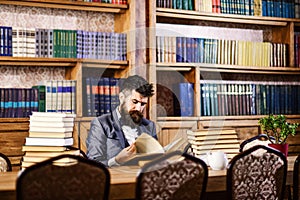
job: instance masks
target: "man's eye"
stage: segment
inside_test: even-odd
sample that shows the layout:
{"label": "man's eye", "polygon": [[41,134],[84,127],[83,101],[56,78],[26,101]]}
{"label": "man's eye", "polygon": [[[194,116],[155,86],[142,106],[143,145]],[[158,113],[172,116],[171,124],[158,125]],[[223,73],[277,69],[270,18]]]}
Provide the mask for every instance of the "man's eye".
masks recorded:
{"label": "man's eye", "polygon": [[136,100],[131,101],[135,104],[137,104],[139,102]]}
{"label": "man's eye", "polygon": [[144,106],[148,103],[141,102],[141,106]]}

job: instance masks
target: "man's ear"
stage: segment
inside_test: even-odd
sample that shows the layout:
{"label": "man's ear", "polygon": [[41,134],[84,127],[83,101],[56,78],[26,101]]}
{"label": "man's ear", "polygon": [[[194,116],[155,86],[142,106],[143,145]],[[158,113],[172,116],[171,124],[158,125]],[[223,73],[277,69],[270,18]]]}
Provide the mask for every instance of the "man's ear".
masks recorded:
{"label": "man's ear", "polygon": [[121,105],[125,100],[125,96],[123,92],[120,92],[119,95],[119,99]]}

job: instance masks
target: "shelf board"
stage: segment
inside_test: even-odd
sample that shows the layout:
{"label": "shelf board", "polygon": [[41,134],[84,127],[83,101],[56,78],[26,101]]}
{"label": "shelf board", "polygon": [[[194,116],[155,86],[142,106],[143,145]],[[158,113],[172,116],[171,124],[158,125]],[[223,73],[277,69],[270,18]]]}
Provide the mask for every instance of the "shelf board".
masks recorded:
{"label": "shelf board", "polygon": [[0,123],[17,123],[28,122],[29,124],[29,118],[0,118]]}
{"label": "shelf board", "polygon": [[48,8],[65,9],[71,10],[90,11],[100,12],[115,13],[123,13],[127,8],[128,10],[128,5],[126,4],[112,4],[96,2],[82,2],[76,1],[48,0],[21,0],[23,1],[15,0],[0,0],[0,4],[11,5],[25,6],[36,7]]}
{"label": "shelf board", "polygon": [[80,61],[84,67],[101,68],[119,69],[125,69],[129,64],[129,62],[127,61],[109,60],[104,60],[86,59],[80,59]]}
{"label": "shelf board", "polygon": [[[211,121],[230,120],[257,120],[263,117],[268,116],[266,115],[241,115],[237,116],[210,116],[192,117],[171,117],[173,116],[167,117],[157,117],[157,120],[160,121],[196,121],[194,120],[203,121]],[[288,118],[286,119],[300,119],[300,114],[298,115],[284,115]]]}
{"label": "shelf board", "polygon": [[165,72],[168,68],[170,72],[171,71],[177,70],[178,71],[182,71],[186,68],[190,70],[191,67],[199,67],[200,71],[217,72],[241,73],[245,73],[264,74],[292,74],[290,75],[300,74],[300,68],[292,67],[264,67],[248,66],[226,65],[217,64],[197,63],[157,63],[156,66],[159,71],[161,67]]}
{"label": "shelf board", "polygon": [[65,58],[46,58],[24,57],[9,57],[1,56],[0,59],[0,65],[15,66],[39,66],[60,67],[74,67],[79,61],[83,64],[87,64],[87,65],[96,67],[103,66],[101,67],[111,68],[122,69],[128,66],[128,61],[124,61],[104,60],[87,59]]}
{"label": "shelf board", "polygon": [[271,17],[253,16],[241,15],[226,14],[214,13],[208,13],[196,11],[186,10],[173,9],[165,8],[157,8],[156,11],[156,16],[159,17],[177,18],[182,19],[190,19],[197,20],[212,21],[223,22],[234,23],[253,24],[262,25],[267,26],[265,25],[274,26],[287,26],[288,22],[291,22],[300,23],[300,19],[285,18]]}

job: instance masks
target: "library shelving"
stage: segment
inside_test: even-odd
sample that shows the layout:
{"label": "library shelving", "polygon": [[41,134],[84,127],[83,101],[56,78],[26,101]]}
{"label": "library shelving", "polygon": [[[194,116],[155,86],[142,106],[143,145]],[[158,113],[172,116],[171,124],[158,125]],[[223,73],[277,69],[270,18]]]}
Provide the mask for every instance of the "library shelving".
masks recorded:
{"label": "library shelving", "polygon": [[[156,83],[157,93],[151,100],[156,109],[151,109],[150,116],[157,124],[158,135],[162,144],[167,144],[174,138],[184,134],[187,129],[222,128],[236,128],[240,142],[260,132],[258,119],[274,111],[246,113],[248,112],[226,113],[204,113],[204,107],[206,100],[202,97],[203,93],[202,89],[203,82],[214,82],[221,87],[226,83],[261,85],[267,85],[273,83],[272,87],[286,82],[291,84],[282,86],[286,88],[299,84],[300,69],[296,64],[296,55],[294,35],[298,28],[300,19],[264,16],[255,16],[236,14],[226,14],[200,11],[195,9],[191,10],[176,9],[157,7],[160,1],[148,1],[149,27],[149,53],[150,81]],[[263,43],[272,46],[279,44],[284,44],[282,56],[286,56],[284,62],[279,62],[275,67],[274,62],[265,60],[269,55],[269,59],[274,59],[270,52],[266,54],[262,51],[257,54],[252,53],[249,47],[256,48]],[[193,87],[192,97],[182,100],[174,88],[183,83],[191,83]],[[300,121],[300,112],[294,111],[290,112],[279,107],[276,114],[286,114],[290,121]],[[192,45],[196,43],[201,45],[201,41],[216,41],[216,46],[206,52],[203,45],[201,51]],[[219,102],[208,100],[208,103],[216,109],[230,105],[224,101]],[[289,141],[291,145],[290,152],[296,152],[300,150],[296,145],[297,136]],[[242,48],[238,51],[237,43],[245,42],[246,53],[242,56],[236,56],[242,54]],[[196,58],[201,52],[205,58],[215,54],[216,58],[197,60]],[[190,104],[192,100],[192,113],[184,113],[185,106]],[[230,95],[235,95],[234,99],[239,97],[242,91],[236,90]],[[218,94],[228,95],[230,91],[222,91]],[[285,92],[277,88],[273,92]],[[183,51],[183,55],[178,56],[178,52]],[[185,102],[178,107],[180,100]],[[282,95],[287,97],[291,93],[286,93]],[[225,52],[222,46],[230,50]],[[233,101],[235,107],[239,101]],[[195,4],[200,1],[191,1]],[[262,63],[254,63],[254,60]],[[175,93],[177,98],[172,97]],[[237,50],[232,49],[233,45]]]}
{"label": "library shelving", "polygon": [[[74,131],[75,146],[85,150],[85,139],[88,133],[90,121],[94,116],[86,116],[84,109],[84,101],[86,94],[86,88],[84,88],[85,77],[92,75],[98,78],[102,76],[119,78],[128,76],[128,74],[137,72],[135,65],[143,62],[143,59],[136,55],[135,49],[138,49],[135,37],[142,33],[134,32],[140,24],[136,23],[139,13],[139,8],[143,2],[138,2],[127,0],[125,4],[115,4],[94,2],[72,1],[38,0],[27,0],[23,1],[0,1],[0,10],[4,19],[0,26],[48,29],[75,30],[83,30],[93,32],[112,32],[126,34],[127,38],[125,45],[125,59],[121,60],[110,59],[80,58],[26,57],[0,56],[0,65],[6,69],[17,69],[23,67],[41,67],[45,70],[50,67],[53,70],[55,75],[56,68],[64,71],[64,80],[76,80],[76,120]],[[0,151],[6,153],[12,161],[13,165],[18,168],[23,153],[21,149],[24,139],[28,134],[29,125],[28,118],[0,118],[2,126],[0,133],[0,143],[6,143]],[[32,81],[33,86],[39,80],[30,80],[36,78],[33,74],[27,81]],[[3,82],[0,87],[7,87],[8,84]],[[32,72],[29,70],[25,70],[27,75]],[[43,77],[46,80],[54,77]],[[13,136],[6,137],[11,132]],[[21,86],[25,83],[17,83]],[[4,149],[11,149],[12,151],[7,151]],[[32,14],[31,17],[28,12]]]}

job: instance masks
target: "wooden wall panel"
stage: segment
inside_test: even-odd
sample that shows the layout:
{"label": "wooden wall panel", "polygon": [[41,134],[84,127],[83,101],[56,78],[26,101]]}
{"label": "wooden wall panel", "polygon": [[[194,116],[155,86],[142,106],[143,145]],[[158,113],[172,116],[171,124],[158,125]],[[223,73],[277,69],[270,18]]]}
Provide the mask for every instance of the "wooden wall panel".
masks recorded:
{"label": "wooden wall panel", "polygon": [[193,130],[197,129],[197,122],[195,121],[175,121],[171,122],[157,122],[156,126],[157,130],[158,140],[162,146],[164,146],[168,144],[177,138],[182,137],[186,137],[186,132],[188,129],[192,129]]}
{"label": "wooden wall panel", "polygon": [[23,155],[22,148],[25,142],[25,139],[28,135],[29,126],[29,122],[27,118],[21,119],[8,119],[2,118],[4,119],[0,119],[0,152],[6,155],[7,155],[11,162],[13,167],[13,170],[19,170],[20,166],[20,162]]}

